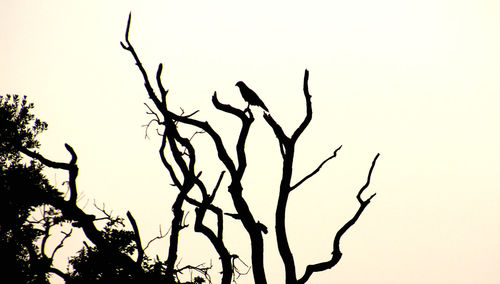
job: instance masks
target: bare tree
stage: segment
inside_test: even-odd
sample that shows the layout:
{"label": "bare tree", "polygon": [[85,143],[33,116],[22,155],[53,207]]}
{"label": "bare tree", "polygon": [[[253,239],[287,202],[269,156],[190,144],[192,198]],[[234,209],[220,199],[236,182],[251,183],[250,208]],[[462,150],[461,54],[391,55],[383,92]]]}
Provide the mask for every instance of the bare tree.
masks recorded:
{"label": "bare tree", "polygon": [[282,172],[278,201],[275,215],[277,243],[280,254],[285,267],[286,279],[286,284],[301,283],[305,283],[313,273],[329,269],[336,265],[340,259],[342,255],[340,248],[340,241],[345,232],[354,224],[375,195],[374,193],[364,201],[360,196],[369,185],[372,173],[379,154],[376,155],[369,171],[366,183],[359,191],[356,197],[360,205],[354,216],[349,220],[345,224],[334,236],[332,258],[320,263],[308,265],[304,275],[298,279],[297,277],[294,258],[287,239],[285,219],[287,203],[291,192],[296,189],[304,182],[316,174],[324,164],[335,157],[342,146],[340,146],[314,170],[295,184],[291,183],[296,142],[300,136],[308,126],[312,118],[312,111],[311,96],[309,93],[308,83],[309,73],[306,69],[304,76],[303,90],[306,102],[306,116],[302,122],[290,137],[285,134],[281,126],[268,114],[264,114],[264,118],[273,130],[278,140],[283,161]]}
{"label": "bare tree", "polygon": [[[170,283],[174,283],[175,269],[180,231],[185,227],[183,223],[184,215],[183,207],[186,202],[195,207],[196,214],[195,229],[209,240],[219,256],[222,268],[222,284],[229,284],[234,278],[236,270],[233,265],[236,255],[230,253],[224,242],[223,236],[224,215],[231,216],[240,221],[250,238],[251,264],[255,283],[263,284],[267,283],[264,262],[264,247],[263,234],[267,233],[267,227],[256,219],[243,196],[242,179],[247,166],[245,145],[254,117],[250,108],[241,109],[220,102],[215,92],[212,98],[212,103],[217,110],[224,112],[241,121],[241,127],[238,133],[235,151],[236,159],[232,159],[219,133],[214,130],[209,122],[193,118],[197,112],[189,114],[177,114],[168,107],[167,100],[168,91],[162,84],[161,77],[163,66],[159,64],[155,77],[157,88],[153,88],[152,82],[129,39],[131,15],[129,15],[125,36],[125,42],[121,43],[122,47],[131,54],[142,76],[149,99],[153,102],[154,108],[148,107],[154,117],[152,121],[162,126],[159,154],[164,166],[168,171],[173,182],[178,191],[178,195],[172,206],[173,216],[169,251],[167,261],[167,275],[171,275]],[[264,113],[264,118],[274,132],[279,143],[279,148],[283,161],[282,173],[275,219],[276,239],[280,254],[285,267],[287,284],[305,283],[313,273],[329,269],[336,265],[341,258],[340,241],[344,234],[358,219],[375,194],[364,200],[361,195],[369,185],[372,173],[379,153],[374,158],[365,184],[358,192],[356,197],[360,205],[352,218],[347,221],[337,232],[333,240],[333,249],[331,259],[307,266],[304,275],[297,277],[293,254],[288,242],[285,220],[287,203],[291,193],[307,180],[319,172],[322,166],[336,156],[341,147],[339,147],[314,170],[293,185],[292,180],[295,146],[298,139],[312,120],[312,107],[308,84],[309,72],[305,70],[303,89],[306,102],[306,117],[289,138],[277,121],[268,113]],[[192,134],[185,134],[179,129],[185,126],[191,126],[198,130],[194,133],[206,133],[211,139],[216,149],[218,158],[225,168],[220,174],[211,191],[202,178],[202,172],[196,169],[196,149],[191,140]],[[230,179],[228,190],[237,214],[228,213],[214,204],[214,199],[226,171],[229,173]],[[211,212],[217,216],[216,230],[211,228],[203,223],[207,212]],[[198,191],[201,199],[191,198],[194,188]]]}

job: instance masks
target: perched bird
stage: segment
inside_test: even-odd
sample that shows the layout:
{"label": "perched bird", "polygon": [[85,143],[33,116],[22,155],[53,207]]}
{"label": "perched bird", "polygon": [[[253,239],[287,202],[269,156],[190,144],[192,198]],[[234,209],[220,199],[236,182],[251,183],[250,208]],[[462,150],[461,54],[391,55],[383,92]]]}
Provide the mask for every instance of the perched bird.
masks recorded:
{"label": "perched bird", "polygon": [[242,96],[245,101],[247,101],[249,105],[253,105],[258,106],[269,112],[268,108],[267,108],[262,100],[258,97],[256,93],[247,86],[244,82],[240,81],[238,81],[235,86],[239,87]]}

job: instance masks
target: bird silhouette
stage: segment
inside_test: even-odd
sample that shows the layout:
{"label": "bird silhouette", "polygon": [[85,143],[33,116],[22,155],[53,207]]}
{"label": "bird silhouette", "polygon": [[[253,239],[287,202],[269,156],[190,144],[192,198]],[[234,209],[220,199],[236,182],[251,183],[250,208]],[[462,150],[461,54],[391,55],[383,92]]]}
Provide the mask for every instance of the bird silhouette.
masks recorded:
{"label": "bird silhouette", "polygon": [[268,108],[267,108],[262,100],[258,97],[256,93],[252,90],[242,81],[238,81],[235,86],[239,87],[242,96],[245,101],[248,102],[249,106],[252,105],[258,106],[262,108],[266,111],[269,112]]}

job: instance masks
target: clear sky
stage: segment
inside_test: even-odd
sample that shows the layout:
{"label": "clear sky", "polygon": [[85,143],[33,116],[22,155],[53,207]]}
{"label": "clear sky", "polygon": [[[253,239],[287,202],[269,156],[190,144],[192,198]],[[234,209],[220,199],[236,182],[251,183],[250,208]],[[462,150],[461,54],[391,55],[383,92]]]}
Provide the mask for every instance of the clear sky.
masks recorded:
{"label": "clear sky", "polygon": [[[260,95],[276,119],[290,132],[304,116],[304,101],[301,89],[304,69],[309,68],[314,120],[299,141],[295,174],[296,180],[311,170],[337,147],[343,145],[338,157],[325,166],[322,171],[291,196],[288,214],[288,231],[300,274],[308,263],[328,258],[334,233],[356,210],[355,193],[364,182],[371,160],[377,152],[381,153],[369,191],[378,193],[357,224],[345,236],[342,246],[344,257],[335,269],[315,275],[309,283],[498,283],[500,279],[500,150],[500,2],[495,0],[341,1],[139,1],[82,1],[43,1],[1,0],[0,5],[0,93],[27,95],[36,105],[36,115],[49,123],[49,129],[42,137],[42,152],[48,157],[63,161],[70,159],[63,146],[67,141],[79,154],[81,204],[90,209],[94,200],[119,215],[131,210],[139,223],[145,240],[154,238],[161,223],[164,232],[168,227],[173,189],[157,155],[158,138],[144,139],[145,129],[141,126],[149,121],[144,104],[147,100],[141,77],[130,55],[121,48],[128,12],[133,14],[130,37],[147,69],[154,73],[159,62],[164,62],[164,82],[172,94],[172,104],[188,111],[199,110],[198,118],[208,120],[230,140],[236,123],[217,113],[210,105],[211,94],[217,90],[221,101],[244,107],[235,83],[242,79]],[[245,194],[258,219],[272,228],[280,162],[277,141],[258,109],[247,147],[250,163],[245,178]],[[272,232],[266,236],[266,260],[269,283],[280,283],[284,276]],[[246,238],[240,226],[228,219],[227,238],[234,252],[249,261]],[[186,239],[198,241],[193,245],[182,243],[183,263],[208,261],[203,253],[207,243],[186,233]],[[200,161],[200,169],[209,172],[217,167],[208,159]],[[51,177],[60,185],[67,177],[62,173],[53,173]],[[230,201],[221,197],[219,204],[232,212]],[[161,243],[155,249],[164,256],[166,247]],[[241,283],[250,283],[251,275],[240,279]]]}

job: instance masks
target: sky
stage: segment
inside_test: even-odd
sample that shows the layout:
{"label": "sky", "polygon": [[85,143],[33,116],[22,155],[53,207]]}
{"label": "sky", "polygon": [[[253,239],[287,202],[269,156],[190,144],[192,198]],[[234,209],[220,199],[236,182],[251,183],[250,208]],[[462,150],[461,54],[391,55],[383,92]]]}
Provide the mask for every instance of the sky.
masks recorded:
{"label": "sky", "polygon": [[[146,114],[148,101],[141,76],[130,55],[120,47],[128,15],[132,11],[131,40],[147,70],[153,75],[159,63],[164,63],[163,82],[170,91],[172,109],[187,112],[200,110],[196,117],[210,122],[231,146],[238,122],[215,110],[210,101],[215,90],[220,100],[242,108],[246,106],[234,84],[241,79],[257,92],[286,133],[291,133],[303,118],[305,111],[302,83],[305,68],[310,71],[309,83],[313,106],[313,120],[298,142],[293,180],[299,180],[342,144],[340,154],[291,196],[287,213],[287,230],[300,274],[308,263],[328,259],[335,231],[357,210],[355,194],[364,183],[372,158],[380,153],[367,194],[378,193],[354,227],[345,234],[342,244],[343,258],[334,269],[314,275],[308,283],[499,283],[500,254],[500,150],[500,1],[489,0],[276,1],[49,1],[1,0],[0,7],[0,94],[26,95],[35,105],[35,114],[50,125],[41,138],[43,155],[57,161],[70,161],[63,143],[70,143],[78,154],[80,204],[91,212],[94,202],[122,216],[129,209],[138,221],[143,241],[167,230],[171,219],[170,208],[175,192],[157,154],[159,141],[153,125],[146,139],[144,126],[152,118]],[[247,146],[249,165],[244,179],[245,195],[256,217],[272,229],[281,167],[278,142],[258,109],[254,109],[256,120],[249,135]],[[187,231],[181,244],[182,264],[209,262],[206,240]],[[284,274],[272,231],[265,237],[267,274],[270,283],[283,283]],[[249,263],[248,241],[241,226],[228,218],[225,237],[232,250]],[[196,138],[201,154],[199,167],[214,184],[220,165],[214,161],[207,137],[199,134]],[[60,186],[67,178],[63,172],[50,172],[48,177]],[[165,255],[167,242],[159,242],[147,253]],[[221,195],[216,202],[230,213],[233,209],[230,199]],[[250,274],[239,279],[239,283],[252,283]]]}

